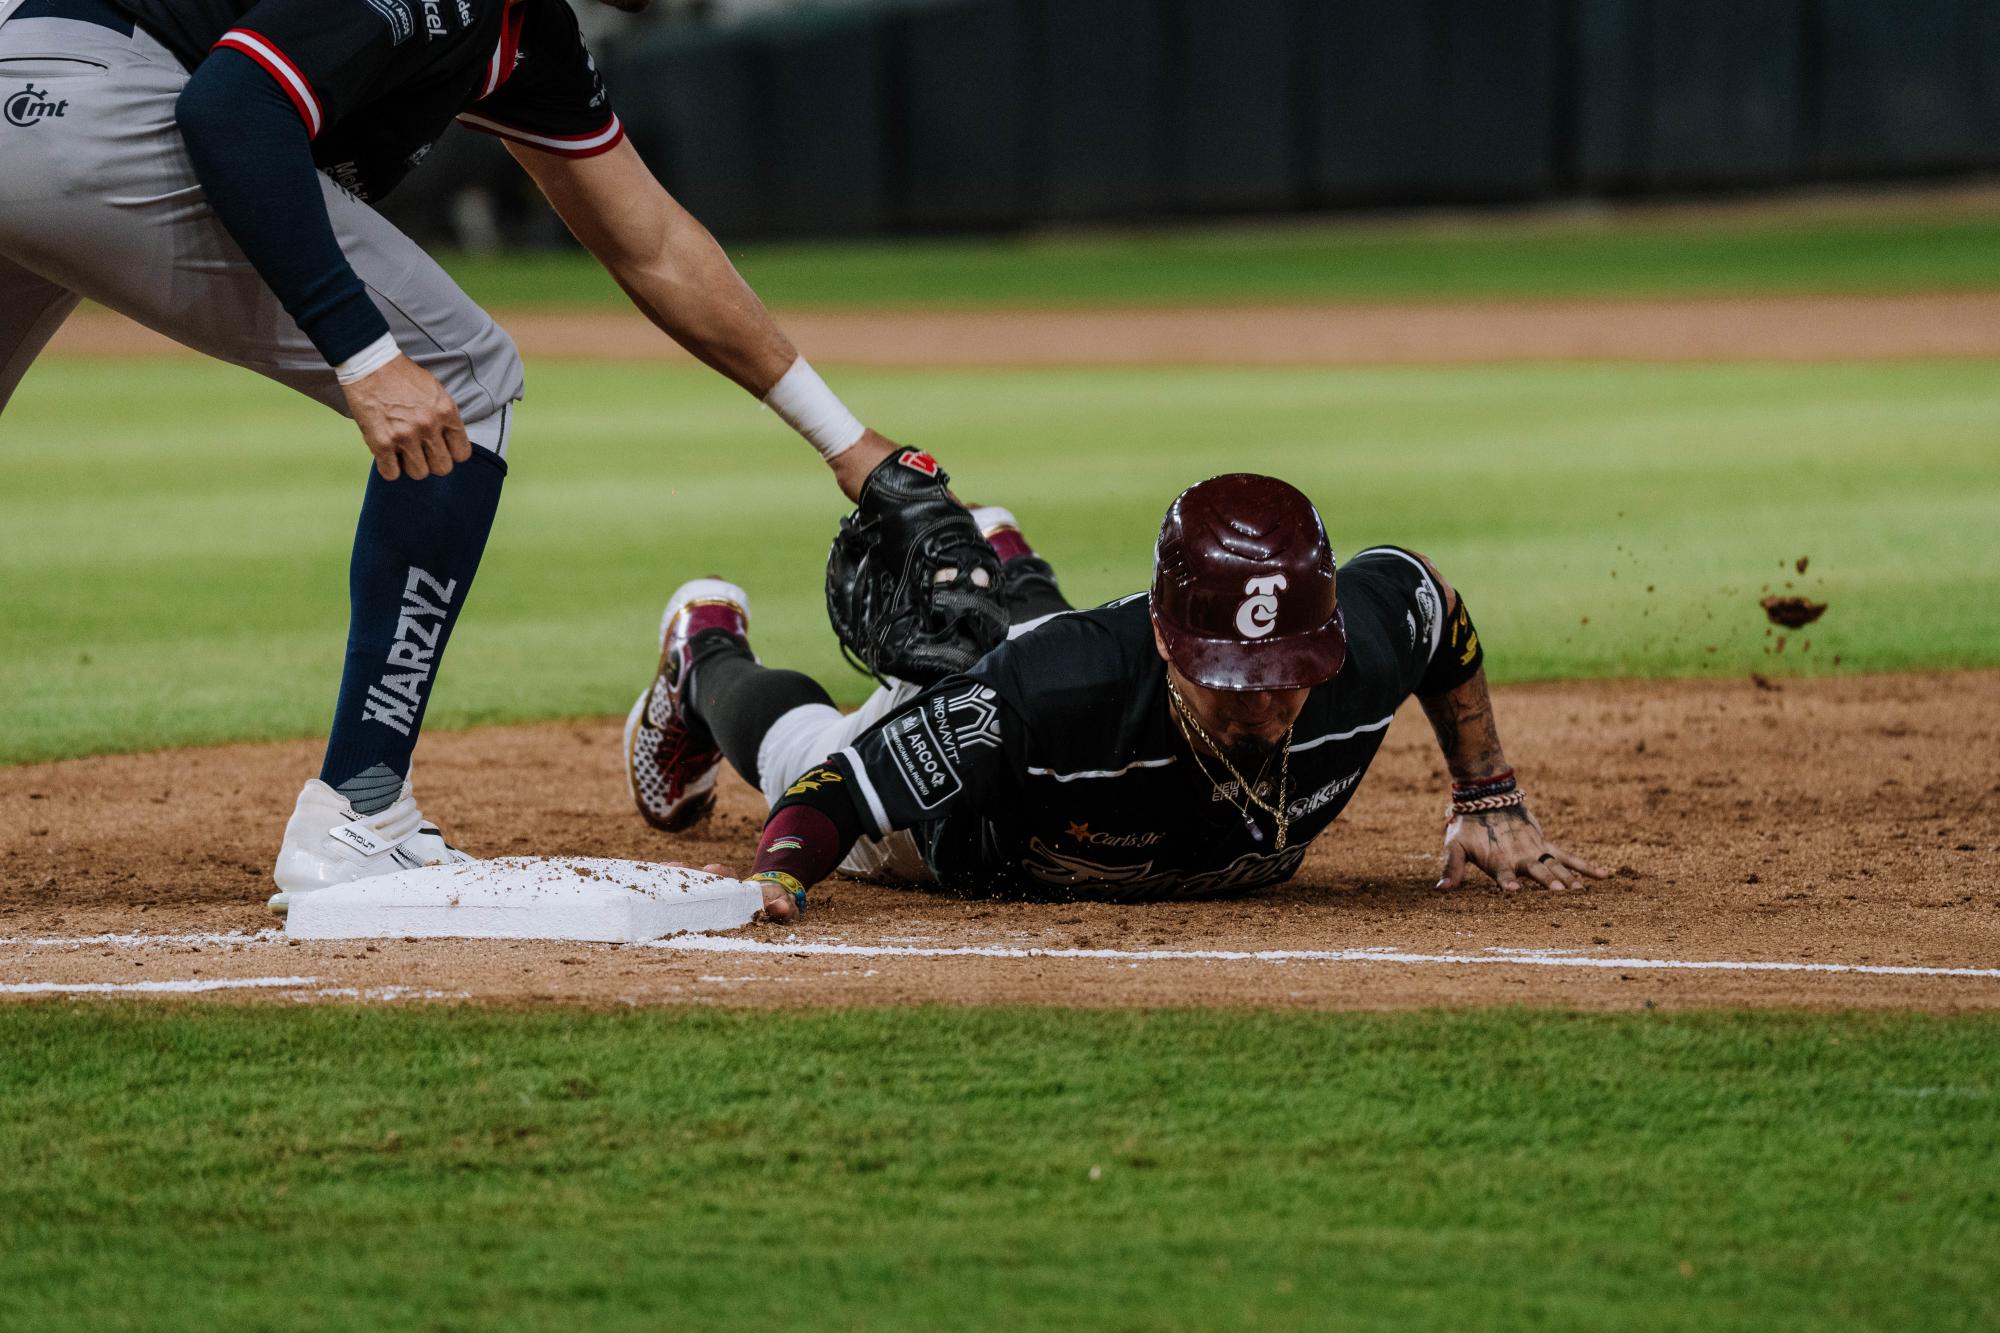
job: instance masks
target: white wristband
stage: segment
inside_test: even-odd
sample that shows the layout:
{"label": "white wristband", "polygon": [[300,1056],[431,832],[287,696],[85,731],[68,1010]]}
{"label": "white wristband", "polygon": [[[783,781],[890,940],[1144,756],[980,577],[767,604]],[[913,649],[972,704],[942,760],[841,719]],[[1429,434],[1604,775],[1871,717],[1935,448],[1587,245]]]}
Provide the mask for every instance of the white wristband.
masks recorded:
{"label": "white wristband", "polygon": [[764,397],[763,402],[811,443],[824,459],[830,461],[857,443],[866,431],[862,423],[846,408],[801,355]]}
{"label": "white wristband", "polygon": [[343,386],[352,384],[380,369],[401,354],[392,334],[386,333],[366,347],[333,367],[338,383]]}

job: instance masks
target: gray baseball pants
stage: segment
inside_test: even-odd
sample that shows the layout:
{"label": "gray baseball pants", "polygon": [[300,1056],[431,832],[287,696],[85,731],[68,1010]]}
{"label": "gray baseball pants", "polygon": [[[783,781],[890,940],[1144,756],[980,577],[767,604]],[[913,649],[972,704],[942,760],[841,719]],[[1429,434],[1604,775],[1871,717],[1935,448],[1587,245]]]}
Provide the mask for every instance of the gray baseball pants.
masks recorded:
{"label": "gray baseball pants", "polygon": [[[0,21],[0,414],[34,359],[82,297],[93,300],[204,354],[251,369],[345,414],[345,400],[330,368],[247,261],[207,206],[175,122],[175,102],[189,76],[172,55],[141,30],[128,37],[104,27],[66,19],[34,18]],[[523,371],[512,340],[417,245],[371,208],[322,178],[321,186],[339,243],[387,320],[401,350],[437,378],[456,402],[474,443],[504,454],[509,405],[523,394]]]}

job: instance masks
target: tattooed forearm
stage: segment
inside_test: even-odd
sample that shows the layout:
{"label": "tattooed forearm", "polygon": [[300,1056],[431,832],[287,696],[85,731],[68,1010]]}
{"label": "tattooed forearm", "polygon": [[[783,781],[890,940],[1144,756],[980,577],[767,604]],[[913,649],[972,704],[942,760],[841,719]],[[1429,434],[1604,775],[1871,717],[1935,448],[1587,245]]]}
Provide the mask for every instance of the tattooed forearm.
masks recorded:
{"label": "tattooed forearm", "polygon": [[1483,668],[1469,680],[1445,694],[1420,699],[1454,780],[1467,781],[1495,774],[1506,767]]}

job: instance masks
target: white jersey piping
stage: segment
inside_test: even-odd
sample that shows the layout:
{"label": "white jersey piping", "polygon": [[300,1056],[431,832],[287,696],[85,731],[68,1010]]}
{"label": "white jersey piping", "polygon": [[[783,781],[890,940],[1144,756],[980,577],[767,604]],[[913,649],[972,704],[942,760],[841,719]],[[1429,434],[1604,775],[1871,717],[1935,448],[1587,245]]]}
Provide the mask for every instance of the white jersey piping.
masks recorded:
{"label": "white jersey piping", "polygon": [[1437,608],[1437,613],[1431,624],[1429,650],[1426,661],[1434,660],[1441,638],[1443,622],[1448,610],[1443,599],[1441,591],[1425,563],[1399,548],[1384,546],[1377,546],[1358,552],[1354,559],[1377,553],[1393,555],[1410,563],[1416,568],[1433,595]]}
{"label": "white jersey piping", "polygon": [[879,795],[868,778],[865,766],[857,751],[851,745],[837,752],[838,756],[846,759],[854,775],[857,787],[862,793],[877,830],[876,837],[886,837],[893,831]]}
{"label": "white jersey piping", "polygon": [[1135,769],[1163,767],[1177,762],[1175,755],[1158,759],[1136,760],[1116,770],[1086,770],[1067,773],[1059,773],[1046,768],[1029,767],[1025,770],[1031,776],[1048,777],[1059,783],[1064,783],[1084,779],[1097,779],[1117,777]]}

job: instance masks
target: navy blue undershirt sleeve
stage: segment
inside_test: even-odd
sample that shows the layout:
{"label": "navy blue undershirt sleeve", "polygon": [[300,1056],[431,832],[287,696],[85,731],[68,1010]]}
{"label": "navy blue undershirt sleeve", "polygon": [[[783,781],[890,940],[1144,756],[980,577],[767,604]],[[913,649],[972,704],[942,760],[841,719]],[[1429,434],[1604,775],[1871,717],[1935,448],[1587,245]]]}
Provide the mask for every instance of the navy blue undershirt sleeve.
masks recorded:
{"label": "navy blue undershirt sleeve", "polygon": [[216,49],[198,66],[177,101],[177,118],[196,173],[216,216],[329,365],[344,361],[390,331],[388,325],[340,248],[325,207],[307,130],[294,106],[271,76],[252,59],[233,50]]}

